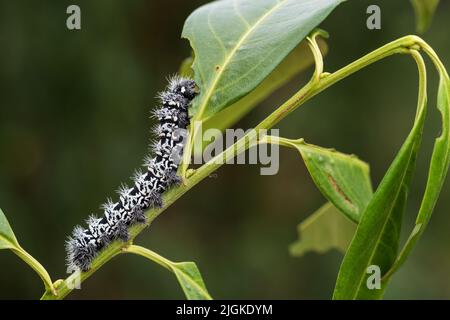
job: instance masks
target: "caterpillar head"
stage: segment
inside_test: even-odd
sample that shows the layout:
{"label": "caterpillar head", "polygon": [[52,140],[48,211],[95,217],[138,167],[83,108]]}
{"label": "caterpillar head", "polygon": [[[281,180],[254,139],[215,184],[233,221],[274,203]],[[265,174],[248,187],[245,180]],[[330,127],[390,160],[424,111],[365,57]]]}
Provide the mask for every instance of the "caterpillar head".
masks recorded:
{"label": "caterpillar head", "polygon": [[176,78],[172,79],[169,87],[172,92],[175,93],[179,94],[190,100],[192,100],[198,93],[196,84],[194,80],[182,78]]}

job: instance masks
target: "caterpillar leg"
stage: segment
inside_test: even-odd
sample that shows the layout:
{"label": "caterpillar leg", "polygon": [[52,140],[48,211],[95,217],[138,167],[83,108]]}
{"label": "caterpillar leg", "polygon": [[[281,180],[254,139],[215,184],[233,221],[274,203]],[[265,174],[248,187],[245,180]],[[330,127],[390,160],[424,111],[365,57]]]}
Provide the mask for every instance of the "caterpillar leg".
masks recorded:
{"label": "caterpillar leg", "polygon": [[136,209],[133,213],[132,220],[131,224],[136,223],[142,224],[146,224],[148,219],[147,218],[145,214],[143,209],[139,208],[140,209]]}
{"label": "caterpillar leg", "polygon": [[119,221],[116,226],[115,235],[116,239],[126,242],[129,240],[129,234],[128,227],[126,223],[122,221]]}

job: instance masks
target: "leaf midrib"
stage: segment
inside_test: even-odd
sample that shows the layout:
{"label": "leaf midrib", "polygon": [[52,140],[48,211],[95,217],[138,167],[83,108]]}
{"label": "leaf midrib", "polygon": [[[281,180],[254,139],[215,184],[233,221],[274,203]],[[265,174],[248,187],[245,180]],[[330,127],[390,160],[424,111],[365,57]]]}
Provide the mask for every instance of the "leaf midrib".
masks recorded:
{"label": "leaf midrib", "polygon": [[205,96],[197,114],[196,118],[200,119],[202,116],[206,107],[207,103],[210,99],[214,90],[214,89],[229,63],[231,62],[234,55],[240,47],[244,42],[257,27],[269,16],[283,4],[287,1],[285,0],[281,0],[281,2],[277,3],[274,7],[270,9],[256,21],[256,23],[246,31],[230,52],[228,56],[227,54],[223,62],[222,66],[213,80]]}
{"label": "leaf midrib", "polygon": [[211,297],[207,291],[206,292],[205,288],[200,285],[188,274],[179,268],[178,269],[175,265],[174,267],[175,269],[183,275],[186,281],[190,283],[193,287],[196,287],[198,292],[201,292],[203,296],[209,298],[207,299],[211,299]]}
{"label": "leaf midrib", "polygon": [[0,234],[0,241],[2,241],[8,244],[9,246],[9,248],[14,248],[16,245],[13,240],[5,236]]}

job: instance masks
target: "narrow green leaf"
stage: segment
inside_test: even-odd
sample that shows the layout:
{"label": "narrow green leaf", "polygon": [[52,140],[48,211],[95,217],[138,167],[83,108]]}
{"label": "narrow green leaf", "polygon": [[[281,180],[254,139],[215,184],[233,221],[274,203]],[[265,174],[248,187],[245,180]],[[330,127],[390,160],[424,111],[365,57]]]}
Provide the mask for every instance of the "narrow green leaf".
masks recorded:
{"label": "narrow green leaf", "polygon": [[440,137],[436,139],[431,160],[428,178],[424,196],[421,205],[416,221],[415,226],[401,252],[386,278],[390,277],[405,261],[427,226],[441,191],[447,175],[450,163],[450,80],[444,70],[441,70],[440,81],[437,102],[442,119],[442,133]]}
{"label": "narrow green leaf", "polygon": [[351,240],[356,229],[356,224],[348,219],[331,203],[327,203],[297,226],[299,236],[299,240],[292,244],[289,249],[292,256],[300,257],[311,251],[319,253],[325,253],[332,249],[336,249],[343,253],[345,252]]}
{"label": "narrow green leaf", "polygon": [[439,3],[439,0],[411,0],[415,12],[416,18],[416,28],[419,33],[425,33],[430,26],[431,25],[434,14]]}
{"label": "narrow green leaf", "polygon": [[192,108],[192,112],[200,120],[211,116],[228,106],[247,94],[259,85],[292,50],[316,27],[317,27],[342,0],[257,0],[220,0],[205,5],[193,12],[185,22],[182,36],[189,40],[196,56],[193,66],[195,74],[195,79],[201,90],[200,96],[196,99]]}
{"label": "narrow green leaf", "polygon": [[413,128],[407,138],[381,182],[362,216],[357,228],[356,232],[343,260],[338,276],[334,292],[333,299],[378,299],[382,297],[387,284],[386,278],[380,284],[380,288],[368,288],[367,279],[371,275],[368,268],[372,266],[377,267],[381,275],[387,274],[395,261],[397,256],[402,219],[406,204],[407,196],[415,166],[418,149],[420,145],[426,112],[426,71],[422,57],[417,53],[412,53],[419,66],[420,84],[418,108]]}
{"label": "narrow green leaf", "polygon": [[398,242],[409,180],[407,173],[413,165],[414,161],[413,149],[417,147],[418,131],[413,131],[403,146],[381,183],[363,215],[354,237],[341,265],[334,293],[333,299],[358,299],[381,298],[385,288],[385,283],[382,284],[382,289],[369,290],[366,284],[367,276],[367,268],[372,265],[378,266],[382,274],[386,273],[391,267],[397,256]]}
{"label": "narrow green leaf", "polygon": [[160,265],[174,273],[185,295],[188,300],[210,300],[212,299],[207,290],[200,273],[195,263],[193,262],[173,262],[146,248],[135,245],[131,245],[123,249],[123,252],[136,254],[144,257]]}
{"label": "narrow green leaf", "polygon": [[11,227],[6,217],[1,209],[0,210],[0,250],[3,249],[10,249],[17,248],[20,246],[19,245]]}
{"label": "narrow green leaf", "polygon": [[369,167],[366,163],[360,160],[355,155],[348,155],[338,152],[333,149],[327,149],[305,143],[303,139],[297,140],[292,140],[280,138],[280,143],[296,148],[300,153],[304,160],[310,174],[316,185],[325,197],[352,221],[359,222],[361,214],[364,210],[372,197],[373,192],[370,178]]}

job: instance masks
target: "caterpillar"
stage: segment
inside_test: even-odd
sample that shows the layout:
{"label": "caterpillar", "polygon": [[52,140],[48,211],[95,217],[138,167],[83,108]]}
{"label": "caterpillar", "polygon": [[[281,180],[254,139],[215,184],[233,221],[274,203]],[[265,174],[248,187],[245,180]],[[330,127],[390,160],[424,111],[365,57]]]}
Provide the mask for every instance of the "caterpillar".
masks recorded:
{"label": "caterpillar", "polygon": [[129,237],[128,227],[134,224],[146,222],[145,209],[162,206],[162,194],[172,186],[180,184],[181,180],[177,175],[178,166],[183,153],[186,138],[185,131],[190,122],[188,112],[188,108],[195,97],[198,93],[196,85],[193,80],[175,76],[170,79],[168,87],[158,95],[161,105],[153,113],[153,117],[157,118],[160,123],[152,130],[159,139],[151,145],[152,155],[146,157],[144,161],[145,172],[137,171],[133,177],[134,186],[130,188],[123,184],[118,191],[119,199],[115,204],[110,198],[101,207],[104,213],[102,217],[91,216],[86,220],[87,228],[76,226],[66,242],[67,266],[72,271],[80,269],[84,271],[89,270],[92,261],[104,247],[114,240],[128,241]]}

